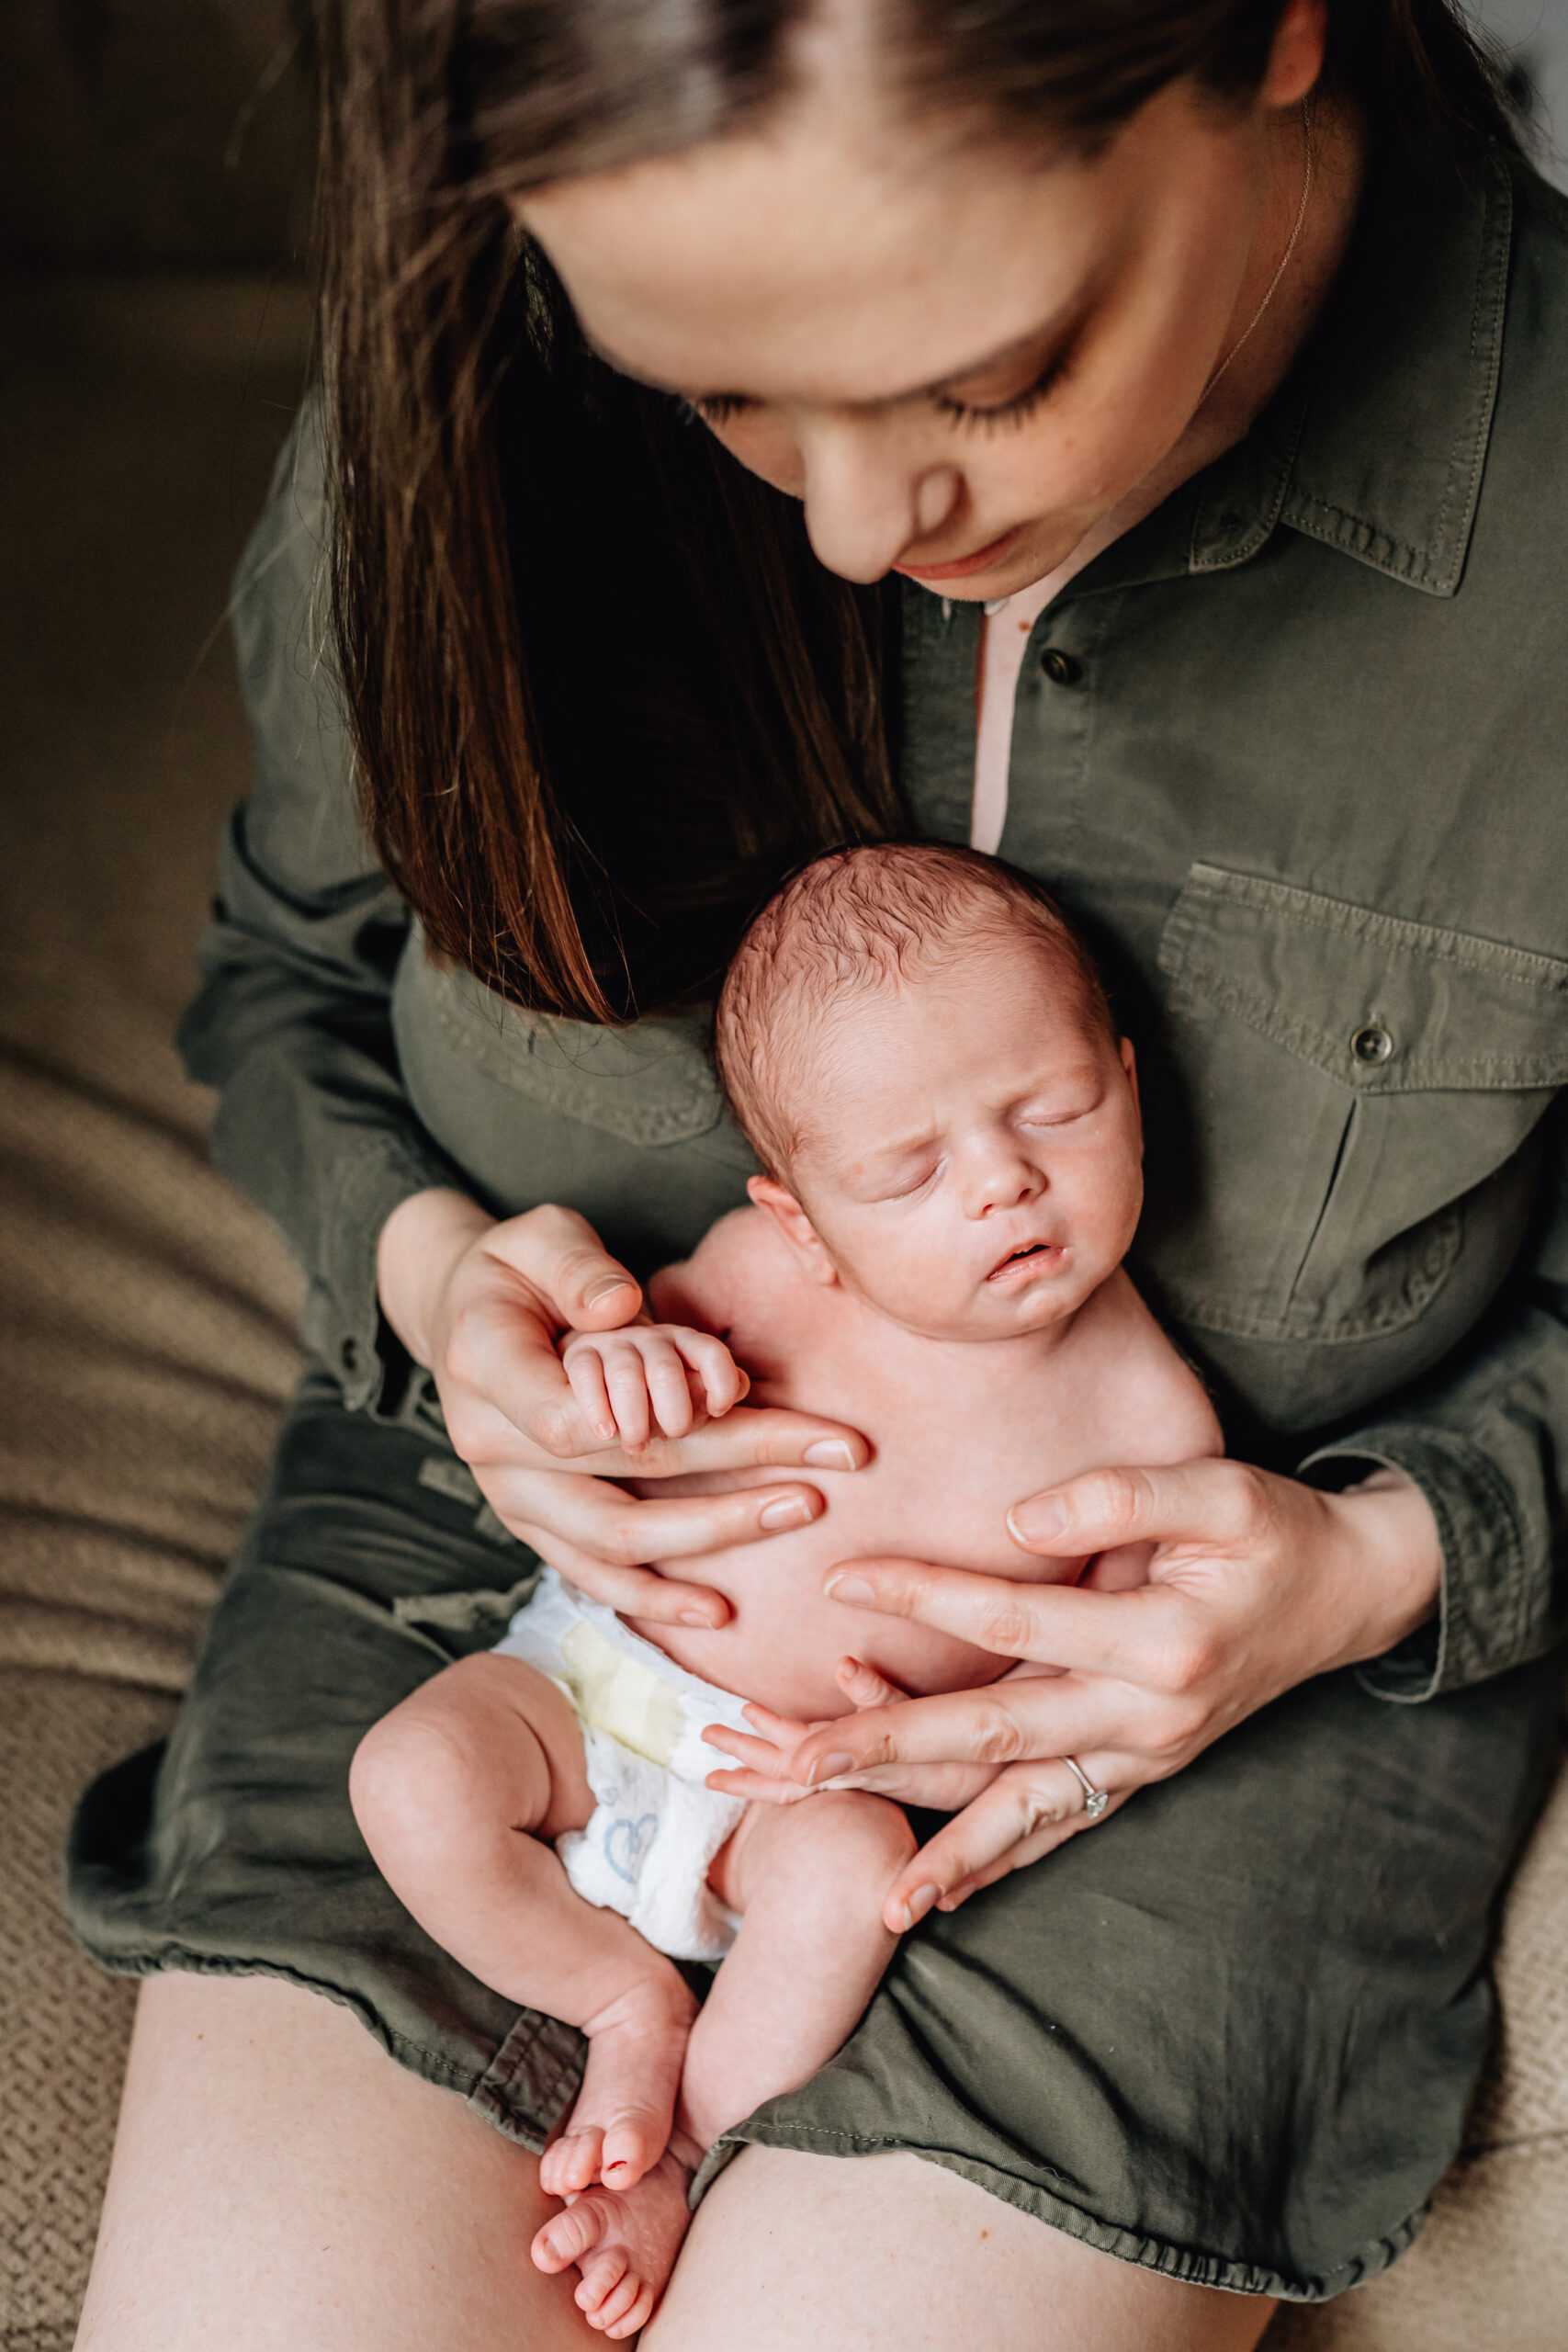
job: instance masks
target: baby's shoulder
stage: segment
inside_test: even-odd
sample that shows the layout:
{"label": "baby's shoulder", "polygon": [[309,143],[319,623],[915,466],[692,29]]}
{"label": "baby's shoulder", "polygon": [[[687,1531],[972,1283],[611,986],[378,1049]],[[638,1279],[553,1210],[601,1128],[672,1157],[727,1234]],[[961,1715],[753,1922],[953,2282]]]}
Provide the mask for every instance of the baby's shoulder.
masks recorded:
{"label": "baby's shoulder", "polygon": [[1136,1442],[1134,1451],[1118,1446],[1107,1457],[1154,1464],[1223,1454],[1225,1446],[1218,1418],[1203,1382],[1160,1324],[1123,1268],[1104,1287],[1096,1331],[1085,1334],[1101,1359],[1100,1376],[1089,1386],[1101,1411],[1112,1418]]}
{"label": "baby's shoulder", "polygon": [[713,1226],[689,1259],[659,1270],[648,1285],[649,1305],[658,1320],[689,1325],[725,1336],[765,1327],[802,1287],[802,1274],[793,1251],[767,1211],[750,1205],[728,1213]]}

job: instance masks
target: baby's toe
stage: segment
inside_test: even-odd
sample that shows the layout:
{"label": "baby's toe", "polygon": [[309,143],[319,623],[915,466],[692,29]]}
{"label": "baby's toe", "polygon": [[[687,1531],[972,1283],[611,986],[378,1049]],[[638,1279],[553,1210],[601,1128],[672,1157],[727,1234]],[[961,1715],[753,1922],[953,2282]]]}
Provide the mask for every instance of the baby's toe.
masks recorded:
{"label": "baby's toe", "polygon": [[651,2309],[651,2298],[645,2283],[629,2268],[599,2308],[592,2323],[613,2340],[622,2338],[633,2333],[643,2324]]}
{"label": "baby's toe", "polygon": [[618,2316],[634,2298],[638,2282],[632,2278],[632,2295],[620,2297],[618,2291],[628,2271],[628,2255],[624,2245],[604,2246],[590,2254],[581,2264],[581,2277],[573,2296],[578,2306],[596,2327],[606,2325],[604,2306],[615,2298],[615,2315]]}
{"label": "baby's toe", "polygon": [[604,2147],[604,2135],[598,2129],[570,2130],[546,2150],[540,2163],[540,2184],[548,2194],[562,2198],[581,2192],[600,2178]]}
{"label": "baby's toe", "polygon": [[587,2256],[603,2234],[604,2220],[592,2199],[582,2199],[546,2222],[535,2235],[530,2253],[536,2267],[548,2273],[556,2273]]}
{"label": "baby's toe", "polygon": [[634,2113],[615,2119],[604,2132],[598,2154],[599,2169],[595,2177],[607,2188],[621,2193],[630,2190],[660,2158],[669,2137],[662,2118]]}

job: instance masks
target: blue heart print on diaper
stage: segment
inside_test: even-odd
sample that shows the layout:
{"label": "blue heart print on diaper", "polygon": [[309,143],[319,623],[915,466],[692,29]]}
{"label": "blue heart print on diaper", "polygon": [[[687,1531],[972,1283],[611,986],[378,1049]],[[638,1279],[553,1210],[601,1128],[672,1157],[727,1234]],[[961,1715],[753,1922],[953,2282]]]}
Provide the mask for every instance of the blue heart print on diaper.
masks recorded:
{"label": "blue heart print on diaper", "polygon": [[608,1825],[604,1834],[603,1846],[606,1861],[616,1875],[629,1884],[635,1885],[658,1828],[658,1815],[650,1811],[635,1821],[626,1816],[617,1817]]}

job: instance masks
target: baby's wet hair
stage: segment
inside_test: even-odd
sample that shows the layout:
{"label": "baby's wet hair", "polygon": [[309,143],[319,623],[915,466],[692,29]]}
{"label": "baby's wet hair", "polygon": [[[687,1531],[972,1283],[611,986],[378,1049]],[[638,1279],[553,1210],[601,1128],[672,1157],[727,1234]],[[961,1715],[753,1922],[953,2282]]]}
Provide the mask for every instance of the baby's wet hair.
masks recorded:
{"label": "baby's wet hair", "polygon": [[1015,940],[1043,950],[1056,962],[1087,1022],[1115,1042],[1120,1035],[1101,980],[1088,950],[1050,894],[1031,876],[971,849],[944,843],[857,844],[828,853],[798,871],[752,921],[731,961],[718,1001],[715,1044],[720,1079],[743,1132],[771,1173],[784,1176],[801,1146],[800,1099],[814,1037],[820,1038],[821,1017],[854,989],[892,989],[978,941]]}

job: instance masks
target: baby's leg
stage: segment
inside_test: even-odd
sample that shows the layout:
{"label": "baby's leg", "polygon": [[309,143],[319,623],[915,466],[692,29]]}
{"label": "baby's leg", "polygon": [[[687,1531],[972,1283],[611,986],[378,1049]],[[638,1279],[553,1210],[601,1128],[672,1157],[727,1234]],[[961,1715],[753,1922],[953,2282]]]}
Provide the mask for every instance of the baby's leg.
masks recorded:
{"label": "baby's leg", "polygon": [[715,1867],[716,1892],[743,1915],[739,1932],[692,2030],[682,2083],[676,2146],[688,2138],[701,2151],[764,2100],[804,2083],[848,2039],[890,1960],[898,1939],[882,1925],[881,1911],[889,1885],[915,1852],[917,1843],[903,1811],[885,1799],[859,1792],[824,1792],[795,1805],[753,1804]]}
{"label": "baby's leg", "polygon": [[362,1834],[394,1892],[437,1942],[498,1993],[581,2028],[591,2042],[584,2082],[567,2131],[545,2154],[540,2178],[551,2194],[569,2196],[596,2179],[627,2188],[658,2164],[670,2136],[680,2069],[695,2002],[678,1971],[615,1912],[592,1905],[575,1892],[548,1840],[587,1823],[594,1810],[577,1724],[568,1702],[550,1680],[516,1658],[488,1654],[461,1661],[429,1680],[365,1736],[351,1769],[351,1795]]}

